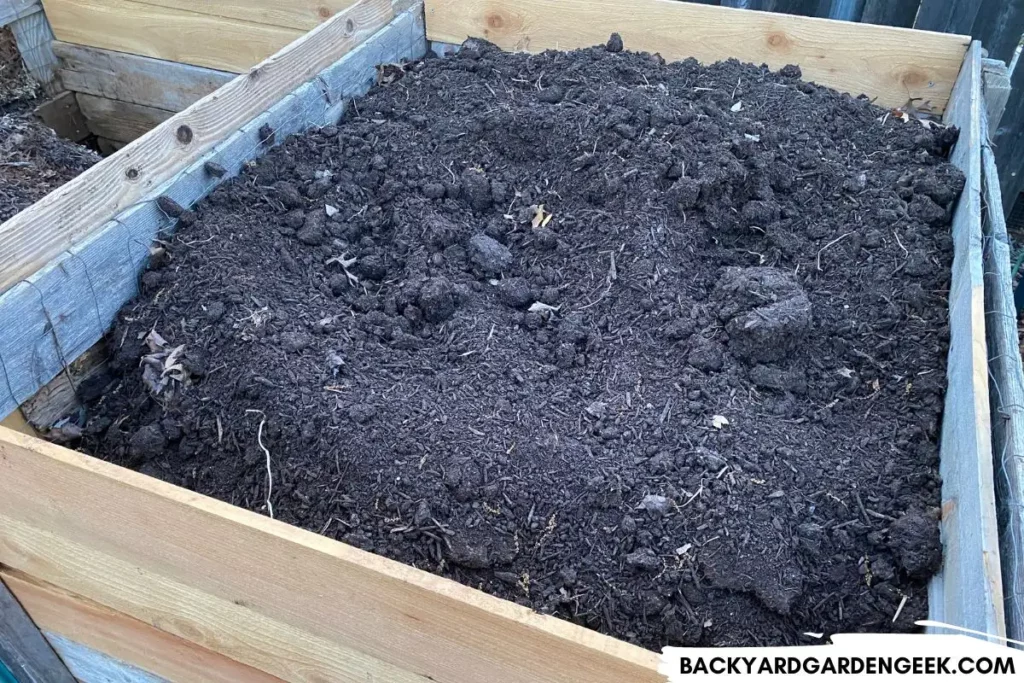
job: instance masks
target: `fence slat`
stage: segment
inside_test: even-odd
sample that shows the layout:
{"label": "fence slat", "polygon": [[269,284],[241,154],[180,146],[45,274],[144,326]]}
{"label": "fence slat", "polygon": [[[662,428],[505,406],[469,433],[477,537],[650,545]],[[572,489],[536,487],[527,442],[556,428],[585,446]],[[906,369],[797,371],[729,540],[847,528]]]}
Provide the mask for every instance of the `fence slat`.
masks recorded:
{"label": "fence slat", "polygon": [[905,27],[913,27],[921,0],[866,0],[861,20],[863,23],[867,23]]}
{"label": "fence slat", "polygon": [[960,34],[970,33],[980,6],[989,0],[922,0],[914,27],[919,29]]}
{"label": "fence slat", "polygon": [[1011,77],[1011,95],[1009,101],[993,137],[993,143],[999,174],[1003,204],[1008,212],[1012,209],[1020,193],[1024,188],[1024,67],[1017,66]]}
{"label": "fence slat", "polygon": [[1009,63],[1024,31],[1024,0],[984,0],[975,19],[971,32],[973,38],[980,40],[989,53],[989,57]]}

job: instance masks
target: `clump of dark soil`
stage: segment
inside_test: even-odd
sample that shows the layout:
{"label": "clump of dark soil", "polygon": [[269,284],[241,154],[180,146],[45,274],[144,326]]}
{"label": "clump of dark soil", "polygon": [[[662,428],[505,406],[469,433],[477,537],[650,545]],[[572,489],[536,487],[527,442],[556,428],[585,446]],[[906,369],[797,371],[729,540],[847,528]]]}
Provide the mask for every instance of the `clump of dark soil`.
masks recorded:
{"label": "clump of dark soil", "polygon": [[87,148],[62,138],[35,118],[33,110],[38,103],[39,88],[24,69],[14,41],[8,29],[0,29],[0,223],[37,201],[53,190],[67,182],[100,160],[99,156]]}
{"label": "clump of dark soil", "polygon": [[956,132],[896,121],[867,101],[803,82],[794,66],[778,72],[730,61],[707,67],[605,47],[527,56],[471,42],[455,57],[412,64],[401,78],[357,101],[341,124],[286,142],[200,204],[161,253],[111,335],[112,382],[87,419],[83,446],[88,452],[250,509],[281,519],[642,645],[796,643],[803,631],[906,630],[926,614],[926,581],[939,564],[937,446],[947,339],[946,303],[951,257],[948,222],[964,180],[944,159]]}

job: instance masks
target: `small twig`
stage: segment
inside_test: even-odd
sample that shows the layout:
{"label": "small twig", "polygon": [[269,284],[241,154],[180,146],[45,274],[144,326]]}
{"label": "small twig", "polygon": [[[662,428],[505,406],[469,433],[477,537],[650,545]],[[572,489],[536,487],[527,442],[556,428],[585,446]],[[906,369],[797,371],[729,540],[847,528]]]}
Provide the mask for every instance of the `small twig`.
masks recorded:
{"label": "small twig", "polygon": [[853,233],[849,232],[844,234],[838,238],[825,245],[822,249],[818,251],[816,261],[817,269],[820,273],[822,271],[821,264],[821,257],[822,253],[839,242],[847,237]]}
{"label": "small twig", "polygon": [[892,620],[893,623],[895,623],[900,615],[908,599],[907,595],[903,595],[900,603]]}
{"label": "small twig", "polygon": [[264,445],[262,439],[262,431],[266,421],[263,417],[258,428],[258,444],[265,454],[266,460],[267,480],[268,478],[267,489],[266,504],[269,516],[273,519],[274,517],[273,507],[271,502],[272,486],[273,483],[271,467],[271,455],[269,451]]}
{"label": "small twig", "polygon": [[899,239],[898,234],[894,228],[893,234],[898,244],[904,253],[906,258],[910,256],[908,251]]}

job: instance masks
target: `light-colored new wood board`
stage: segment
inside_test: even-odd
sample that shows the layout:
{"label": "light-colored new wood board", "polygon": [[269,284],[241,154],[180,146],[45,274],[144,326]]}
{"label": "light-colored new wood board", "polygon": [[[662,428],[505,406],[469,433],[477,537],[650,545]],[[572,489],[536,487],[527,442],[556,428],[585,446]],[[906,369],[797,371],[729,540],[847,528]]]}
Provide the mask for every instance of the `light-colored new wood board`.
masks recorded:
{"label": "light-colored new wood board", "polygon": [[0,570],[0,576],[39,628],[49,635],[57,635],[175,683],[234,683],[241,681],[256,683],[280,683],[280,679],[232,660],[161,630],[149,624],[53,586],[36,581],[23,574]]}
{"label": "light-colored new wood board", "polygon": [[171,118],[153,130],[0,225],[0,293],[87,236],[89,232],[150,193],[254,117],[359,45],[394,18],[389,0],[363,0],[329,20],[256,67]]}
{"label": "light-colored new wood board", "polygon": [[669,0],[426,0],[427,39],[457,44],[469,37],[484,38],[507,50],[538,52],[548,49],[572,49],[605,43],[612,32],[620,33],[627,49],[660,53],[667,61],[693,57],[705,64],[732,58],[777,69],[789,64],[799,64],[806,79],[856,95],[865,93],[884,106],[900,106],[912,98],[929,99],[938,112],[944,109],[970,39],[963,36],[916,31],[908,29],[720,7]]}
{"label": "light-colored new wood board", "polygon": [[954,213],[952,228],[954,251],[949,307],[950,345],[947,360],[947,387],[940,442],[940,474],[942,478],[942,518],[940,527],[944,549],[941,577],[934,585],[930,599],[932,618],[996,636],[1006,636],[996,512],[986,338],[981,197],[981,117],[985,113],[981,87],[981,45],[975,41],[966,55],[962,71],[956,82],[944,121],[961,129],[950,159],[964,174],[967,181]]}
{"label": "light-colored new wood board", "polygon": [[119,51],[232,72],[245,71],[294,40],[304,35],[302,29],[251,22],[125,0],[45,0],[44,7],[57,39],[66,42]]}
{"label": "light-colored new wood board", "polygon": [[307,32],[328,18],[352,5],[356,0],[218,0],[214,2],[207,0],[134,0],[135,2],[211,15],[225,18],[291,28]]}
{"label": "light-colored new wood board", "polygon": [[95,135],[117,142],[130,142],[140,137],[171,117],[175,112],[137,104],[81,93],[76,96],[80,108],[86,119],[90,131]]}
{"label": "light-colored new wood board", "polygon": [[172,634],[289,681],[434,681],[438,683],[630,682],[660,681],[656,654],[424,572],[110,464],[7,430],[0,429],[0,563],[153,625]]}
{"label": "light-colored new wood board", "polygon": [[59,61],[58,68],[61,82],[66,90],[129,103],[178,112],[230,81],[236,74],[141,56],[55,41],[52,47]]}

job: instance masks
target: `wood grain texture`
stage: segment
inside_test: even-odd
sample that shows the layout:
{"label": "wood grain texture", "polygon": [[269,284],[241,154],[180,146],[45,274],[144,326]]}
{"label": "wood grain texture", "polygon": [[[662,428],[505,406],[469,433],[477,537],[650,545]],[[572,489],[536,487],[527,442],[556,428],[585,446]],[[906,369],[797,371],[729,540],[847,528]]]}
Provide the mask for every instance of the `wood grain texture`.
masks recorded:
{"label": "wood grain texture", "polygon": [[982,177],[984,216],[983,228],[984,244],[986,329],[989,361],[989,395],[992,411],[992,441],[996,470],[995,479],[1003,584],[1007,637],[1019,641],[1024,640],[1024,370],[1018,333],[1011,264],[1011,241],[1007,231],[995,158],[990,142],[988,121],[983,116],[981,133],[982,147]]}
{"label": "wood grain texture", "polygon": [[35,393],[32,397],[22,403],[18,412],[32,429],[46,431],[59,420],[72,416],[76,417],[83,408],[78,396],[78,388],[82,383],[90,380],[104,382],[103,376],[106,371],[107,350],[105,344],[97,343],[71,362],[68,367]]}
{"label": "wood grain texture", "polygon": [[60,93],[60,87],[55,78],[57,60],[52,50],[51,45],[54,37],[49,23],[41,8],[36,8],[40,10],[23,16],[11,22],[10,27],[25,67],[34,79],[42,85],[45,93],[51,97]]}
{"label": "wood grain texture", "polygon": [[220,0],[214,2],[208,0],[133,0],[136,2],[161,7],[171,8],[248,22],[253,22],[308,31],[332,16],[354,4],[355,0]]}
{"label": "wood grain texture", "polygon": [[966,37],[914,31],[902,28],[830,21],[816,18],[707,6],[671,0],[562,0],[555,4],[545,0],[426,0],[427,38],[456,44],[471,36],[484,38],[508,50],[537,52],[547,49],[570,49],[604,43],[612,32],[620,32],[628,49],[655,52],[672,61],[692,56],[705,64],[733,57],[777,69],[789,64],[799,64],[805,78],[855,95],[865,93],[884,106],[900,106],[913,97],[929,100],[938,112],[944,109],[970,39]]}
{"label": "wood grain texture", "polygon": [[179,637],[289,681],[366,681],[470,683],[486,680],[498,683],[607,683],[660,681],[656,654],[409,567],[256,514],[12,431],[0,429],[0,563],[148,623]]}
{"label": "wood grain texture", "polygon": [[931,618],[998,636],[1006,636],[995,497],[985,316],[985,294],[982,239],[981,117],[985,114],[981,86],[981,45],[974,41],[965,59],[963,69],[957,81],[943,122],[957,126],[961,133],[949,159],[966,175],[965,187],[954,212],[952,228],[954,255],[949,303],[950,344],[947,361],[947,387],[940,442],[940,474],[942,478],[942,518],[940,526],[944,545],[943,565],[937,591],[931,592]]}
{"label": "wood grain texture", "polygon": [[66,42],[113,50],[232,72],[244,72],[302,35],[304,30],[251,22],[125,0],[45,0],[44,7],[57,39]]}
{"label": "wood grain texture", "polygon": [[174,683],[234,683],[241,681],[256,683],[280,683],[280,679],[244,665],[161,630],[149,624],[109,609],[99,604],[16,572],[0,571],[0,576],[40,629],[49,634],[55,634],[134,666]]}
{"label": "wood grain texture", "polygon": [[10,669],[18,683],[74,683],[74,679],[63,663],[50,646],[38,628],[3,582],[0,580],[0,660]]}
{"label": "wood grain texture", "polygon": [[0,0],[0,27],[5,26],[20,18],[36,12],[41,8],[39,0]]}
{"label": "wood grain texture", "polygon": [[79,93],[76,98],[86,119],[89,131],[95,135],[117,142],[130,142],[140,137],[171,117],[175,112],[137,104]]}
{"label": "wood grain texture", "polygon": [[[0,292],[32,273],[106,221],[151,192],[234,131],[357,46],[393,19],[392,7],[388,0],[362,0],[257,66],[171,118],[142,137],[0,225]],[[178,137],[183,125],[189,132],[187,143]]]}
{"label": "wood grain texture", "polygon": [[54,41],[53,48],[59,62],[59,75],[64,88],[70,91],[176,112],[181,111],[234,78],[235,74],[211,69],[124,53]]}

